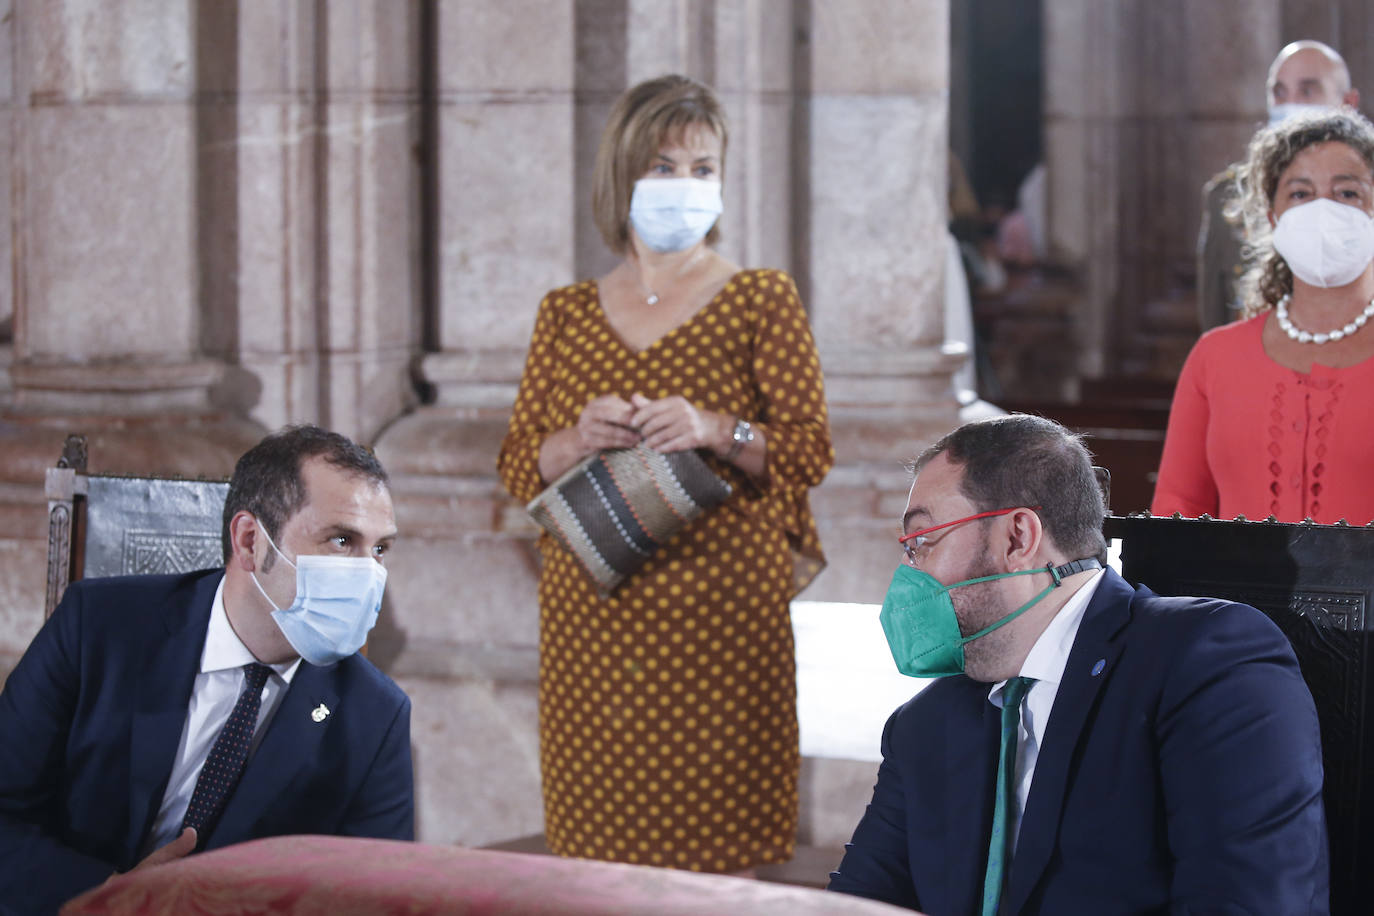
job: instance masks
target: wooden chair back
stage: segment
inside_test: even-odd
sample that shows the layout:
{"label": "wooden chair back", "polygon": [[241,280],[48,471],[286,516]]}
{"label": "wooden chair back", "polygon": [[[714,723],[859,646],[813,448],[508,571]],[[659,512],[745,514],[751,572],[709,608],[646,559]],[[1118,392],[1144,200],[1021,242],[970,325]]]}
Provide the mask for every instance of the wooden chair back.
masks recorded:
{"label": "wooden chair back", "polygon": [[45,617],[53,612],[70,582],[83,578],[139,574],[179,573],[220,566],[224,563],[221,541],[222,512],[229,485],[227,480],[199,480],[87,473],[87,451],[84,436],[70,435],[56,467],[48,469],[45,483],[49,515],[48,560]]}

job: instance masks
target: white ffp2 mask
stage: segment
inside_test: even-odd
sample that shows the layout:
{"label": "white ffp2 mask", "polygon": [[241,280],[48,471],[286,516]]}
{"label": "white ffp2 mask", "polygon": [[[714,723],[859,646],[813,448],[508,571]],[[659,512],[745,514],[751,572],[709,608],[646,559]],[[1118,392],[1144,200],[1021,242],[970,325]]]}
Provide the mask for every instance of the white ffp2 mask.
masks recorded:
{"label": "white ffp2 mask", "polygon": [[1287,209],[1279,219],[1273,233],[1274,248],[1298,278],[1311,285],[1326,288],[1345,286],[1359,277],[1374,257],[1374,220],[1358,208],[1322,197]]}

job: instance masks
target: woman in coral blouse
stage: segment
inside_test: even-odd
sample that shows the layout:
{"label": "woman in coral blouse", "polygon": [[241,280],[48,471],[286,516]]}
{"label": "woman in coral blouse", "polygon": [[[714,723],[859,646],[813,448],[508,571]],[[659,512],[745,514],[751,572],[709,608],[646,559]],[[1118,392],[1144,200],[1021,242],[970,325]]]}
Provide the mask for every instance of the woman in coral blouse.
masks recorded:
{"label": "woman in coral blouse", "polygon": [[1288,121],[1261,131],[1252,141],[1243,177],[1243,207],[1254,263],[1242,283],[1246,318],[1204,334],[1188,357],[1175,392],[1152,514],[1248,518],[1365,524],[1374,519],[1374,427],[1370,421],[1374,399],[1374,177],[1374,124],[1346,108]]}

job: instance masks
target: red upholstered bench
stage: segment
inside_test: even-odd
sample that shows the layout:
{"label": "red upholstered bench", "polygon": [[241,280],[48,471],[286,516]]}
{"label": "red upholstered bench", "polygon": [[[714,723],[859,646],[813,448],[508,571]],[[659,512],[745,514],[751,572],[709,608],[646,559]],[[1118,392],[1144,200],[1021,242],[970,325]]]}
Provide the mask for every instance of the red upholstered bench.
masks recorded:
{"label": "red upholstered bench", "polygon": [[471,914],[477,916],[511,914],[735,914],[752,916],[825,914],[892,915],[909,911],[844,895],[730,877],[518,853],[388,841],[315,836],[264,839],[193,856],[155,868],[120,876],[66,904],[62,916],[158,916],[246,916],[283,913],[340,916],[384,914]]}

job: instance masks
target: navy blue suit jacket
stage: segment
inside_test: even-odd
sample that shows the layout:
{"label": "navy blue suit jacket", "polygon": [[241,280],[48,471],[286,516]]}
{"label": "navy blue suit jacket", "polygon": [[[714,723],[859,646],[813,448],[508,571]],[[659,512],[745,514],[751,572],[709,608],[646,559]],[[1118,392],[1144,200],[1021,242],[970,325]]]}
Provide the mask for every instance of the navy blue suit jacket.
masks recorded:
{"label": "navy blue suit jacket", "polygon": [[[10,676],[0,696],[0,911],[29,914],[52,912],[71,897],[138,863],[169,779],[205,640],[212,601],[222,569],[184,575],[89,580],[74,582]],[[262,837],[306,833],[413,839],[413,783],[409,735],[410,701],[396,685],[362,657],[356,655],[326,668],[302,662],[218,823],[203,841],[208,849]],[[332,713],[316,723],[310,713],[322,703]]]}
{"label": "navy blue suit jacket", "polygon": [[[1302,914],[1327,912],[1328,874],[1320,738],[1314,705],[1287,640],[1271,621],[1252,607],[1212,599],[1162,598],[1130,586],[1109,569],[1085,612],[1042,740],[1000,914],[1249,913]],[[979,910],[992,816],[1001,712],[988,701],[989,685],[960,676],[941,679],[895,712],[885,727],[877,785],[829,889],[888,901],[939,916],[966,916]]]}

